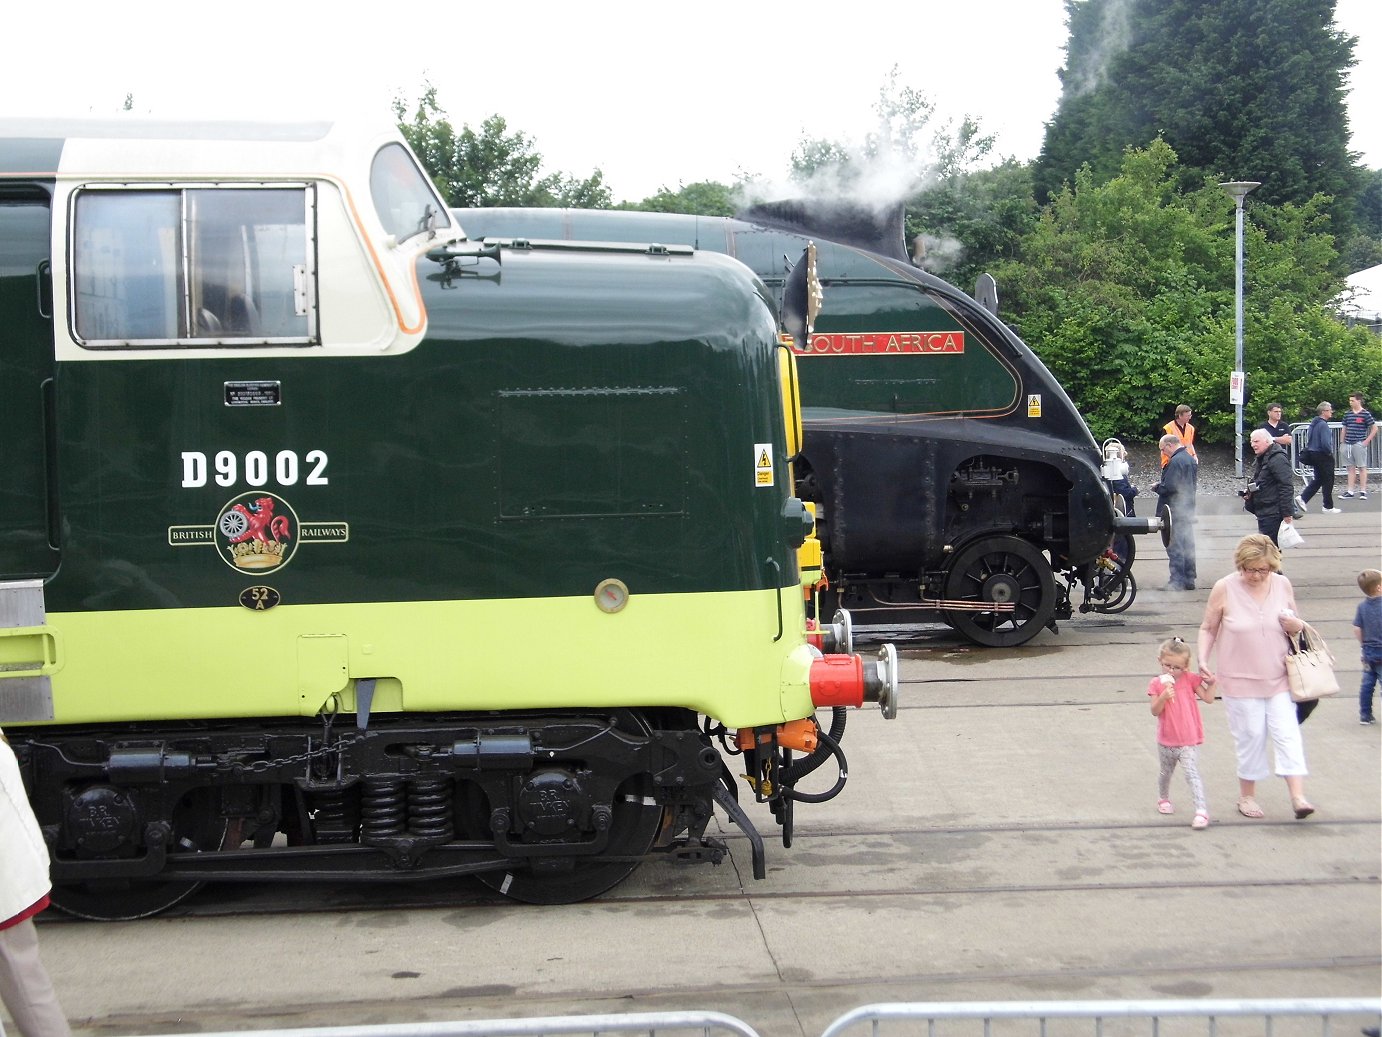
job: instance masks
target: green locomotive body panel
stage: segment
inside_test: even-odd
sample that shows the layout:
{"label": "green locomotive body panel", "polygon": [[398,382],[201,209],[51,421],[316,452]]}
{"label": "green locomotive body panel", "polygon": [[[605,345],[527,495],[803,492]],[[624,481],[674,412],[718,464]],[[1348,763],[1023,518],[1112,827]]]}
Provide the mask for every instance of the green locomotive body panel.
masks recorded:
{"label": "green locomotive body panel", "polygon": [[[800,355],[800,376],[806,417],[812,424],[852,417],[885,417],[901,423],[959,416],[979,418],[1015,415],[1025,404],[1021,376],[1009,345],[998,340],[990,328],[978,326],[966,312],[881,266],[875,258],[836,243],[815,239],[826,302]],[[735,256],[774,286],[786,279],[802,237],[719,217],[604,210],[495,208],[459,210],[462,226],[474,237],[513,237],[520,233],[529,241],[644,241],[683,245]]]}
{"label": "green locomotive body panel", "polygon": [[[641,331],[657,341],[620,343],[574,314],[542,314],[518,271],[528,256],[509,261],[500,286],[461,283],[449,293],[428,283],[429,336],[406,354],[371,357],[307,356],[116,361],[62,364],[58,376],[63,522],[75,553],[49,585],[49,607],[63,612],[97,600],[102,608],[205,607],[233,603],[248,576],[273,574],[293,602],[466,599],[588,593],[601,578],[614,574],[650,593],[768,588],[774,581],[762,557],[765,538],[781,570],[791,565],[791,552],[779,535],[784,472],[770,320],[765,309],[754,341],[708,341],[708,334],[662,331],[645,305]],[[302,529],[280,563],[242,569],[215,528],[217,518],[235,504],[265,497]],[[713,295],[697,297],[683,286],[691,270],[677,270],[681,301],[729,320],[744,320]],[[227,386],[274,386],[275,403],[226,405]],[[755,486],[755,444],[774,439],[774,485]],[[488,319],[513,305],[532,324],[519,330]],[[552,284],[561,260],[542,255],[540,284]],[[606,292],[630,281],[629,270],[603,270]],[[709,440],[743,443],[741,452],[703,450]],[[600,299],[577,283],[583,307],[600,312]],[[485,307],[468,307],[467,293],[491,292]]]}
{"label": "green locomotive body panel", "polygon": [[[870,282],[868,272],[860,271],[861,278],[850,281],[850,291],[832,294],[832,308],[821,315],[801,354],[800,372],[803,400],[816,401],[809,409],[812,424],[822,426],[849,418],[882,417],[897,424],[956,417],[981,418],[1013,414],[1024,401],[1014,367],[963,314],[922,291],[920,286],[891,281]],[[857,254],[833,246],[842,256],[832,268],[849,278],[848,264]],[[833,247],[817,246],[823,254]]]}

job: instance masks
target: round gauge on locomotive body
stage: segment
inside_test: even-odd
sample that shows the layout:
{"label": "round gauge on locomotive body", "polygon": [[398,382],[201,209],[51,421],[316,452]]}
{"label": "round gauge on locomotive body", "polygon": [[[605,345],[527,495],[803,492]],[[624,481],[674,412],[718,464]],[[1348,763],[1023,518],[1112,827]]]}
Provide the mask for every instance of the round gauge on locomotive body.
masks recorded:
{"label": "round gauge on locomotive body", "polygon": [[594,593],[595,604],[603,611],[612,614],[620,611],[628,604],[629,592],[628,588],[621,580],[610,578],[601,581],[597,586]]}

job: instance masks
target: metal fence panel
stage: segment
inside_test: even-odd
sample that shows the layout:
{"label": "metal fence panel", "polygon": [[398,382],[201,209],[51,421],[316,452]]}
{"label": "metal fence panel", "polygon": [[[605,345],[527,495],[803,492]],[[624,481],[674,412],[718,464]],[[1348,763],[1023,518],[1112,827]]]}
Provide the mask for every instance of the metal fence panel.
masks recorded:
{"label": "metal fence panel", "polygon": [[[872,1037],[1024,1037],[1294,1037],[1378,1037],[1382,1021],[1382,998],[1247,999],[876,1003],[858,1007],[833,1020],[821,1037],[840,1037],[866,1029]],[[537,1037],[541,1035],[646,1033],[651,1037],[671,1037],[678,1034],[758,1036],[757,1031],[738,1018],[720,1012],[686,1011],[545,1017],[197,1033],[194,1037]]]}
{"label": "metal fence panel", "polygon": [[[1305,423],[1291,426],[1292,443],[1290,449],[1290,462],[1297,475],[1304,477],[1309,466],[1302,463],[1299,459],[1299,451],[1304,448],[1309,425]],[[1378,434],[1368,445],[1366,457],[1367,467],[1370,473],[1382,473],[1382,434]],[[1330,427],[1334,435],[1334,455],[1336,459],[1336,474],[1343,474],[1346,470],[1342,463],[1342,451],[1344,439],[1343,427],[1340,422],[1330,422]]]}
{"label": "metal fence panel", "polygon": [[1377,1036],[1377,1028],[1382,1021],[1382,998],[1346,998],[1342,999],[1058,1001],[881,1003],[862,1006],[837,1018],[821,1037],[837,1037],[867,1027],[871,1037],[925,1034],[929,1037],[1113,1037],[1127,1034],[1142,1037],[1358,1037],[1360,1031]]}
{"label": "metal fence panel", "polygon": [[346,1037],[537,1037],[561,1034],[612,1034],[643,1033],[653,1037],[669,1037],[680,1034],[733,1034],[742,1037],[758,1037],[757,1032],[743,1021],[724,1013],[705,1011],[631,1013],[394,1024],[342,1026],[310,1028],[230,1031],[219,1033],[196,1033],[195,1037]]}

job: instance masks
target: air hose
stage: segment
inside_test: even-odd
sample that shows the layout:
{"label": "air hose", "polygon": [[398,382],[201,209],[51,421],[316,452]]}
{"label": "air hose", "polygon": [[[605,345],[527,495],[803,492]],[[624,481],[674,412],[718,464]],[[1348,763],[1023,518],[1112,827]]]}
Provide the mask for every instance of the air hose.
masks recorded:
{"label": "air hose", "polygon": [[[836,796],[843,788],[848,776],[847,762],[839,745],[847,722],[847,709],[842,706],[832,707],[832,720],[829,733],[821,730],[818,735],[820,744],[810,755],[785,767],[779,777],[779,784],[783,786],[788,796],[795,801],[813,803],[824,802]],[[835,758],[839,767],[839,777],[832,788],[822,793],[796,793],[794,786],[824,763],[829,756]]]}

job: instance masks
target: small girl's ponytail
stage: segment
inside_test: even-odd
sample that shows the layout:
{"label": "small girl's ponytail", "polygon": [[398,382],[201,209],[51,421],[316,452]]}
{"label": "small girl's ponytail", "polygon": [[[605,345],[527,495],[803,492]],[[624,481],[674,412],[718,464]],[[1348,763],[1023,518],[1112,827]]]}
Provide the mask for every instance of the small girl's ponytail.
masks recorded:
{"label": "small girl's ponytail", "polygon": [[1158,656],[1166,654],[1190,660],[1192,653],[1188,644],[1181,638],[1176,635],[1160,643],[1158,650]]}

